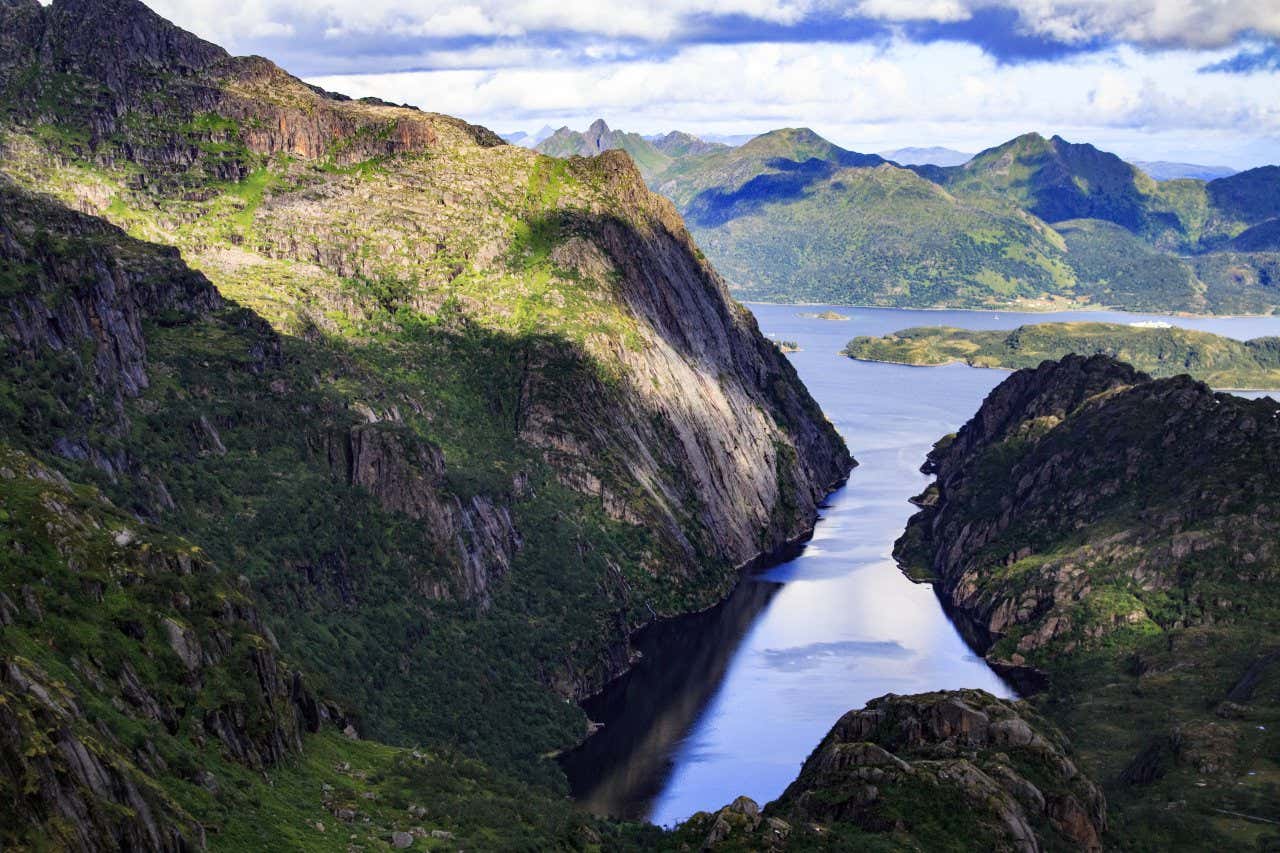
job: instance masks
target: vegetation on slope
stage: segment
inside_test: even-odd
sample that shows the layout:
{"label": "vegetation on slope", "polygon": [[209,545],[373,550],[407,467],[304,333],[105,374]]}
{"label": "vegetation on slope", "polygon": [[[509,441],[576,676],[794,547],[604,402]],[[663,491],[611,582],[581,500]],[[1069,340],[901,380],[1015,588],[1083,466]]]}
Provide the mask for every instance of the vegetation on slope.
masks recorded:
{"label": "vegetation on slope", "polygon": [[938,365],[961,362],[972,366],[1011,369],[1028,368],[1069,355],[1106,355],[1131,364],[1154,377],[1188,374],[1215,387],[1238,389],[1280,389],[1280,339],[1264,338],[1243,342],[1210,333],[1178,328],[1155,328],[1103,323],[1049,323],[1025,325],[1012,330],[972,330],[949,327],[916,327],[880,337],[858,337],[850,341],[843,352],[851,358],[919,365]]}
{"label": "vegetation on slope", "polygon": [[[586,720],[573,702],[628,666],[630,631],[655,616],[709,605],[735,582],[739,564],[805,531],[823,491],[846,473],[851,459],[788,365],[698,255],[673,208],[648,193],[625,156],[567,163],[501,144],[490,132],[444,116],[318,92],[259,58],[238,59],[168,24],[132,0],[64,0],[0,5],[0,85],[5,86],[0,187],[1,429],[4,439],[49,469],[100,489],[115,506],[247,577],[263,626],[325,695],[340,695],[360,716],[361,733],[442,756],[482,757],[489,769],[464,764],[475,785],[550,805],[536,821],[494,809],[486,847],[514,846],[525,830],[546,841],[568,817],[554,752],[580,739]],[[227,830],[212,803],[189,808],[196,822],[245,842],[251,832],[294,844],[296,801],[284,797],[262,812],[260,825]],[[362,760],[389,769],[398,752],[371,746]],[[293,783],[301,788],[318,765],[305,747]],[[473,796],[479,828],[486,798]]]}
{"label": "vegetation on slope", "polygon": [[907,570],[933,580],[988,659],[1015,672],[1048,680],[1048,690],[1034,699],[1039,710],[1063,728],[1079,751],[1081,769],[1104,785],[1111,811],[1106,846],[1120,850],[1267,849],[1277,841],[1277,729],[1280,719],[1274,640],[1280,627],[1276,548],[1277,419],[1273,399],[1249,400],[1213,391],[1185,376],[1155,380],[1107,357],[1069,357],[1014,374],[990,395],[979,412],[958,434],[940,441],[925,466],[938,480],[917,501],[921,507],[895,551]]}
{"label": "vegetation on slope", "polygon": [[[1273,287],[1275,260],[1273,171],[1263,168],[1213,181],[1182,179],[1156,182],[1136,167],[1094,147],[1030,133],[983,152],[962,165],[898,167],[877,156],[846,151],[805,128],[768,132],[738,147],[711,149],[673,142],[663,163],[644,151],[635,151],[651,187],[676,201],[711,260],[727,274],[737,292],[750,299],[829,302],[910,307],[1067,307],[1071,305],[1207,313],[1270,313],[1280,302]],[[555,154],[594,154],[601,147],[630,147],[589,132]]]}

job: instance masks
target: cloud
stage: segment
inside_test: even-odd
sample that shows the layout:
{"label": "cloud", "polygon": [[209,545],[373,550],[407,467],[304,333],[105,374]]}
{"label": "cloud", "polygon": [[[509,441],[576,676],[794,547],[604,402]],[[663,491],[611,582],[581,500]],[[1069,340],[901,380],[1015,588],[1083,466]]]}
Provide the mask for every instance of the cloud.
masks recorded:
{"label": "cloud", "polygon": [[[649,44],[781,40],[789,29],[812,38],[825,31],[829,40],[856,41],[883,37],[885,25],[899,25],[902,33],[927,40],[951,37],[970,41],[998,55],[1004,43],[1015,39],[1032,40],[1064,49],[1123,43],[1143,46],[1213,48],[1227,46],[1244,37],[1280,39],[1280,0],[883,0],[627,0],[415,0],[154,0],[155,10],[202,34],[234,47],[277,36],[283,43],[291,33],[302,50],[313,35],[362,41],[369,36],[434,43],[451,38],[521,40],[537,43],[608,39],[641,41]],[[976,21],[982,26],[961,26]]]}
{"label": "cloud", "polygon": [[1245,49],[1225,59],[1203,66],[1200,70],[1206,73],[1224,73],[1247,74],[1280,71],[1280,46],[1270,45],[1264,47]]}
{"label": "cloud", "polygon": [[679,129],[740,135],[788,125],[812,125],[839,143],[864,152],[915,144],[943,144],[969,151],[984,148],[1031,129],[1109,145],[1143,159],[1194,159],[1197,155],[1237,165],[1280,159],[1280,104],[1274,96],[1280,77],[1280,0],[633,0],[179,0],[151,0],[159,12],[238,53],[262,53],[314,83],[355,96],[372,95],[460,116],[504,131],[547,125],[583,126],[600,114],[621,128],[645,132]]}
{"label": "cloud", "polygon": [[1075,130],[1085,139],[1101,128],[1173,133],[1212,130],[1245,134],[1280,134],[1280,105],[1274,97],[1275,79],[1267,74],[1244,79],[1198,73],[1204,57],[1197,51],[1146,52],[1122,47],[1056,61],[1004,66],[974,45],[956,43],[917,44],[901,42],[888,46],[831,43],[692,46],[660,59],[624,59],[583,66],[537,66],[316,77],[311,82],[356,96],[374,95],[509,128],[564,123],[583,125],[598,114],[627,129],[650,132],[673,128],[731,132],[805,123],[847,137],[835,140],[866,150],[866,127],[882,139],[886,126],[945,126],[947,139],[964,129],[995,135],[991,128],[1010,128],[1010,136],[1034,127],[1049,132]]}
{"label": "cloud", "polygon": [[877,657],[884,658],[906,658],[914,654],[896,641],[850,641],[821,642],[802,646],[778,649],[766,649],[762,651],[766,666],[773,669],[789,672],[809,670],[827,661],[849,658]]}

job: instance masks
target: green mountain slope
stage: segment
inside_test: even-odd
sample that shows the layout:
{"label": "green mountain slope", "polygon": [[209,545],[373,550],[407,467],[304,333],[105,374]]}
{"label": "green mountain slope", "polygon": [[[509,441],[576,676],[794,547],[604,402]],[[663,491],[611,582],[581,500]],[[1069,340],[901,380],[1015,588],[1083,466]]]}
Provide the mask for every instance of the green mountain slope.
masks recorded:
{"label": "green mountain slope", "polygon": [[[647,190],[631,161],[617,152],[566,163],[509,145],[458,119],[316,91],[260,58],[237,58],[172,26],[132,0],[35,0],[0,5],[0,85],[4,85],[0,204],[0,437],[47,469],[97,488],[116,506],[246,578],[264,628],[323,695],[341,696],[371,738],[485,760],[473,783],[516,792],[526,783],[560,803],[564,778],[550,756],[580,739],[586,722],[574,702],[629,666],[631,631],[654,617],[709,605],[731,588],[741,565],[807,532],[823,495],[851,466],[848,453],[781,355],[697,252],[674,208]],[[183,806],[222,845],[238,793]],[[275,798],[255,830],[288,846],[297,810]],[[314,757],[303,748],[293,782],[313,790]],[[396,751],[370,747],[363,757],[388,769]],[[476,847],[503,847],[513,836],[480,834]],[[32,812],[14,832],[27,832],[50,819]],[[4,589],[21,580],[0,566]]]}
{"label": "green mountain slope", "polygon": [[[1137,167],[1091,145],[1031,133],[984,151],[958,166],[915,165],[902,168],[879,157],[844,150],[806,128],[771,131],[734,148],[695,145],[696,137],[675,133],[661,139],[663,151],[597,122],[586,134],[567,131],[541,149],[556,156],[593,155],[610,148],[625,148],[637,159],[650,187],[675,201],[708,256],[728,276],[734,291],[749,299],[812,301],[912,307],[1019,307],[1027,309],[1080,306],[1203,313],[1271,313],[1280,303],[1280,293],[1271,288],[1276,249],[1274,233],[1277,166],[1255,169],[1210,181],[1183,178],[1158,182]],[[938,194],[912,183],[912,174],[944,190]]]}
{"label": "green mountain slope", "polygon": [[988,659],[1031,681],[1049,684],[1034,703],[1072,739],[1082,771],[1103,783],[1109,805],[1107,847],[1138,850],[1263,849],[1277,840],[1277,730],[1280,702],[1275,675],[1280,608],[1275,519],[1278,430],[1275,402],[1216,393],[1186,376],[1155,380],[1107,357],[1070,357],[1016,373],[999,386],[960,432],[939,442],[925,466],[938,479],[916,502],[922,507],[895,550],[907,570],[932,581]]}
{"label": "green mountain slope", "polygon": [[[1203,313],[1266,313],[1280,302],[1270,285],[1271,172],[1263,168],[1209,183],[1188,179],[1157,182],[1111,153],[1031,133],[979,154],[959,167],[884,168],[879,156],[850,153],[804,128],[767,133],[738,147],[701,154],[680,154],[660,172],[646,176],[651,187],[676,201],[710,259],[727,274],[736,292],[753,299],[845,302],[870,305],[1039,308],[1077,304],[1137,310],[1174,310]],[[933,194],[912,182],[911,173],[944,190]],[[1216,256],[1224,249],[1235,252],[1230,259]]]}
{"label": "green mountain slope", "polygon": [[942,327],[916,327],[880,337],[859,337],[850,341],[843,352],[851,358],[919,365],[937,365],[960,362],[973,366],[1011,369],[1032,368],[1047,360],[1058,360],[1069,354],[1089,356],[1099,354],[1122,360],[1153,376],[1162,378],[1186,373],[1217,388],[1280,389],[1280,338],[1263,338],[1242,342],[1209,333],[1177,328],[1152,328],[1103,323],[1048,323],[1021,326],[1011,331],[984,331]]}
{"label": "green mountain slope", "polygon": [[978,154],[962,166],[931,170],[946,187],[958,192],[992,193],[1017,204],[1032,214],[1050,223],[1071,219],[1102,219],[1124,226],[1133,232],[1146,228],[1147,212],[1141,198],[1154,188],[1155,183],[1139,170],[1116,156],[1087,144],[1071,144],[1057,136],[1047,139],[1036,133],[1030,133]]}
{"label": "green mountain slope", "polygon": [[792,169],[775,163],[775,170],[748,181],[741,189],[706,204],[696,199],[686,208],[704,250],[736,285],[741,296],[754,299],[853,302],[862,304],[928,307],[947,304],[975,306],[1068,290],[1072,281],[1061,237],[1049,227],[996,201],[960,199],[909,171],[886,165],[873,168],[839,168],[815,159]]}

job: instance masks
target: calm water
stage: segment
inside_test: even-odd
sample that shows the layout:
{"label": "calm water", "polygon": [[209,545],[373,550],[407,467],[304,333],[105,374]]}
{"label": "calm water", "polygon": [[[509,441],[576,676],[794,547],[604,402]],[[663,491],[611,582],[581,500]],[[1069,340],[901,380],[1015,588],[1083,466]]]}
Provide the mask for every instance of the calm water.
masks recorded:
{"label": "calm water", "polygon": [[[988,329],[1012,328],[1022,323],[1080,319],[1121,322],[1156,319],[1243,339],[1280,333],[1280,318],[1187,319],[1103,312],[1040,314],[922,311],[752,304],[765,334],[797,342],[802,350],[790,356],[804,382],[840,431],[860,463],[846,487],[831,496],[812,539],[797,557],[744,582],[730,599],[712,611],[658,626],[638,641],[645,658],[632,673],[586,707],[591,718],[607,725],[564,762],[577,798],[592,810],[671,824],[745,794],[763,803],[776,797],[795,776],[801,763],[841,714],[883,694],[976,686],[1006,697],[1013,691],[970,651],[943,612],[931,588],[907,581],[891,559],[892,545],[914,509],[907,501],[929,482],[918,470],[933,441],[963,424],[1007,373],[959,366],[924,368],[855,362],[837,354],[849,338],[926,324]],[[799,316],[831,308],[851,319],[826,321]]]}

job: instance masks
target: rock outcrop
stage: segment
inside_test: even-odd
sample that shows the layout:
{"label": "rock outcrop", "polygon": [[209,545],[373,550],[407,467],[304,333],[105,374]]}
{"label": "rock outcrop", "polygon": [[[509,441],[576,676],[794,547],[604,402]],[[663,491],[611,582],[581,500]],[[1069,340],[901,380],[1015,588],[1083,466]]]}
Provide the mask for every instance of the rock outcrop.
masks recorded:
{"label": "rock outcrop", "polygon": [[371,493],[384,508],[423,523],[430,538],[441,546],[442,558],[456,567],[456,592],[459,597],[488,604],[490,588],[505,576],[522,544],[520,533],[516,530],[509,507],[495,503],[486,495],[472,495],[466,502],[447,489],[445,463],[441,448],[412,435],[407,429],[388,423],[361,424],[350,429],[344,441],[330,442],[327,451],[330,466],[340,478]]}
{"label": "rock outcrop", "polygon": [[[1280,429],[1271,400],[1252,401],[1213,391],[1185,376],[1153,381],[1128,366],[1105,357],[1069,357],[1012,375],[989,396],[978,413],[956,436],[938,443],[922,470],[938,475],[935,484],[916,500],[923,506],[896,547],[900,560],[933,576],[949,605],[975,627],[983,650],[1005,637],[996,654],[1015,662],[1049,647],[1067,651],[1117,632],[1182,627],[1241,616],[1240,607],[1205,591],[1218,580],[1263,582],[1274,576],[1275,549],[1268,535],[1278,524],[1270,508],[1277,496],[1275,475],[1280,472]],[[1183,603],[1170,609],[1165,603],[1171,594]]]}
{"label": "rock outcrop", "polygon": [[1101,837],[1106,828],[1106,804],[1100,788],[1077,770],[1060,735],[1023,703],[1003,701],[981,691],[965,690],[908,696],[887,695],[843,716],[804,764],[799,775],[779,799],[761,810],[744,797],[714,815],[697,815],[679,829],[680,836],[703,837],[702,849],[851,849],[883,839],[908,849],[928,849],[960,843],[968,849],[1032,852],[1047,849],[1102,850]]}

